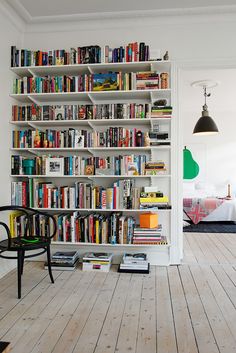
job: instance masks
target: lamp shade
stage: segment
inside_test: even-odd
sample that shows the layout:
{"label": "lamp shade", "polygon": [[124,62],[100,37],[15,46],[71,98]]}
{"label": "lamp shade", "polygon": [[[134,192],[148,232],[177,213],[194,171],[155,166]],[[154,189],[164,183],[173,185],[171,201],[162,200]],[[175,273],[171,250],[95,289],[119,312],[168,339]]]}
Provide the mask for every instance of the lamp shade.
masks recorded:
{"label": "lamp shade", "polygon": [[209,115],[206,104],[203,107],[202,115],[197,122],[194,128],[193,133],[193,134],[204,135],[210,135],[217,134],[219,131],[214,121]]}

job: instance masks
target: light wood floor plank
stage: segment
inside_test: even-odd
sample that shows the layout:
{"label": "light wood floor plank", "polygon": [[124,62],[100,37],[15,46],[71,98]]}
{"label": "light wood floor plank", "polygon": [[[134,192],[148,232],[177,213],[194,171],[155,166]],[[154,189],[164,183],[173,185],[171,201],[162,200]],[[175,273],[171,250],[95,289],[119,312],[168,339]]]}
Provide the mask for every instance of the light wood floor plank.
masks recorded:
{"label": "light wood floor plank", "polygon": [[155,353],[157,348],[156,333],[156,298],[155,267],[153,266],[151,270],[149,275],[144,275],[143,280],[143,284],[141,301],[139,321],[138,334],[136,350],[136,353],[150,352]]}
{"label": "light wood floor plank", "polygon": [[156,308],[157,330],[157,353],[177,353],[176,337],[174,323],[170,290],[169,285],[167,269],[166,267],[156,267]]}
{"label": "light wood floor plank", "polygon": [[[55,301],[57,302],[56,298],[60,293],[60,298],[63,294],[63,287],[65,287],[67,282],[71,275],[72,274],[68,271],[62,272],[53,285],[50,286],[30,309],[21,317],[7,334],[4,338],[6,341],[10,341],[13,348],[13,352],[22,353],[30,352],[33,348],[37,341],[50,323],[53,317],[53,310],[58,309],[55,306]],[[45,312],[49,312],[47,316]]]}
{"label": "light wood floor plank", "polygon": [[122,273],[119,278],[118,283],[109,308],[105,321],[97,343],[94,353],[111,353],[115,352],[116,343],[120,328],[124,310],[125,304],[129,293],[131,274]]}
{"label": "light wood floor plank", "polygon": [[196,233],[188,233],[188,241],[190,245],[191,249],[195,250],[194,251],[194,253],[198,263],[205,263],[206,259],[203,253],[196,240]]}
{"label": "light wood floor plank", "polygon": [[98,296],[96,302],[90,315],[82,331],[78,341],[73,351],[74,352],[89,353],[93,353],[95,349],[105,318],[108,310],[119,278],[119,274],[110,272],[107,277],[104,283],[103,287]]}
{"label": "light wood floor plank", "polygon": [[184,233],[183,236],[184,252],[183,264],[184,263],[197,263],[197,260],[189,244],[188,238],[187,234],[189,233]]}
{"label": "light wood floor plank", "polygon": [[32,353],[40,352],[47,353],[53,352],[52,351],[73,314],[76,309],[81,301],[86,291],[89,286],[95,275],[93,272],[89,273],[85,273],[81,271],[76,271],[73,277],[76,284],[74,288],[71,291],[71,292],[59,311],[51,322],[47,329],[40,338],[32,351]]}
{"label": "light wood floor plank", "polygon": [[173,309],[173,315],[175,323],[176,336],[177,340],[178,353],[197,353],[198,351],[194,333],[186,302],[182,285],[179,275],[177,266],[172,266],[168,268],[168,272],[170,287],[171,297]]}
{"label": "light wood floor plank", "polygon": [[[1,321],[0,332],[0,338],[2,338],[13,326],[27,311],[29,309],[33,306],[34,306],[37,301],[42,295],[51,285],[50,279],[47,275],[46,277],[44,277],[42,281],[38,283],[38,284],[31,292],[20,301],[20,305],[16,305],[9,311],[8,312]],[[54,274],[54,279],[56,280],[60,273],[60,272],[56,271],[58,272]]]}
{"label": "light wood floor plank", "polygon": [[218,348],[212,331],[198,292],[192,277],[188,266],[179,266],[179,270],[181,278],[183,285],[184,291],[188,306],[189,311],[191,318],[192,323],[196,338],[199,353],[220,353]]}
{"label": "light wood floor plank", "polygon": [[92,312],[98,296],[103,287],[105,279],[106,279],[107,275],[106,273],[96,273],[94,279],[84,294],[83,298],[74,312],[68,324],[62,334],[60,338],[57,342],[53,350],[54,353],[69,353],[73,352],[77,342],[84,328],[89,317]]}
{"label": "light wood floor plank", "polygon": [[207,281],[217,303],[222,313],[225,320],[228,325],[229,329],[234,337],[234,338],[236,342],[236,313],[235,308],[232,302],[223,288],[222,285],[211,268],[212,267],[204,267],[204,269],[202,269],[202,273],[204,270],[204,275],[207,280]]}
{"label": "light wood floor plank", "polygon": [[135,353],[136,349],[138,329],[140,309],[142,291],[143,281],[143,275],[139,274],[133,274],[130,282],[130,286],[129,295],[127,299],[124,311],[121,325],[120,330],[118,336],[115,352],[124,353]]}
{"label": "light wood floor plank", "polygon": [[204,269],[210,268],[206,265],[203,270],[198,265],[192,265],[190,267],[193,278],[197,288],[206,313],[213,332],[216,341],[218,346],[221,353],[232,353],[236,352],[236,343],[232,334],[217,303],[213,294],[204,275]]}

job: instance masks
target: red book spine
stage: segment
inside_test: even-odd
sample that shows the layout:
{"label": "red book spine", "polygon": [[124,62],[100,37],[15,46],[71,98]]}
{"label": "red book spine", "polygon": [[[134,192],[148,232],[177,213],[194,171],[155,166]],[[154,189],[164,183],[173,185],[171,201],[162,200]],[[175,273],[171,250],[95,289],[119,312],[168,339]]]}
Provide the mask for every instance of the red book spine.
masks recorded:
{"label": "red book spine", "polygon": [[22,184],[22,206],[25,207],[27,206],[27,196],[26,185],[26,181],[23,181]]}
{"label": "red book spine", "polygon": [[44,184],[43,187],[43,206],[44,208],[48,208],[48,188],[46,184]]}

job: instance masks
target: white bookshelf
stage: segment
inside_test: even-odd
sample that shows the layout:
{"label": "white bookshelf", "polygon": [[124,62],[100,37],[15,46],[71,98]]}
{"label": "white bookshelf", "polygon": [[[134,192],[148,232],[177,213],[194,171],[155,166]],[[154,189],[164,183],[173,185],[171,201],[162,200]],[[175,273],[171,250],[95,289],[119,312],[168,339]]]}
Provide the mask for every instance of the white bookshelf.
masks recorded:
{"label": "white bookshelf", "polygon": [[[159,118],[132,119],[76,120],[45,121],[41,120],[33,121],[9,121],[14,129],[29,128],[45,129],[50,128],[56,129],[70,127],[76,128],[81,126],[99,131],[109,126],[134,127],[148,130],[152,127],[154,122],[168,126],[170,140],[162,140],[158,142],[169,142],[169,145],[164,145],[145,147],[113,147],[67,148],[11,148],[12,153],[24,154],[31,153],[37,155],[50,153],[68,155],[68,153],[82,153],[102,156],[130,153],[144,153],[149,155],[153,161],[165,158],[168,162],[168,173],[158,175],[139,175],[135,176],[123,175],[71,175],[52,177],[45,175],[11,175],[13,180],[25,178],[37,178],[52,179],[60,184],[76,179],[88,179],[107,184],[118,179],[134,179],[137,186],[157,185],[170,197],[171,209],[155,209],[149,210],[159,214],[159,223],[163,223],[163,233],[168,239],[168,244],[158,245],[108,244],[54,242],[54,247],[81,246],[85,248],[93,247],[93,249],[110,248],[117,253],[128,247],[130,251],[146,251],[152,264],[161,265],[168,265],[180,257],[171,255],[176,250],[177,239],[176,222],[175,218],[178,201],[176,197],[176,185],[177,171],[175,158],[173,152],[176,145],[176,136],[177,132],[175,122],[172,113],[172,118],[165,117]],[[56,66],[18,67],[10,68],[18,77],[28,76],[63,75],[75,75],[85,73],[94,73],[114,71],[131,72],[148,71],[169,72],[170,78],[170,89],[120,91],[51,93],[11,94],[11,98],[20,105],[35,103],[39,105],[72,104],[147,103],[151,104],[158,99],[167,98],[169,103],[173,106],[173,69],[170,61],[150,61],[148,62],[112,63],[98,64],[87,64]],[[140,213],[150,211],[143,209],[85,209],[37,208],[43,211],[61,213],[78,211],[84,213],[96,212],[101,213],[121,212],[138,217]]]}

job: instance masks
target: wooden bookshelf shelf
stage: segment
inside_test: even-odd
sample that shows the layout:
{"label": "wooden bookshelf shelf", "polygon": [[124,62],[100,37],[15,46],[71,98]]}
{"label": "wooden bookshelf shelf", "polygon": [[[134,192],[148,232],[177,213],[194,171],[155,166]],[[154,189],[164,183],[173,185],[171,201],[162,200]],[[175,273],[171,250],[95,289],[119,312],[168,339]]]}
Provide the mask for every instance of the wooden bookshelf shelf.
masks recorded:
{"label": "wooden bookshelf shelf", "polygon": [[97,73],[113,71],[131,72],[148,71],[156,70],[157,71],[169,71],[171,66],[171,61],[144,61],[140,62],[133,62],[109,63],[87,64],[59,65],[45,66],[16,67],[10,68],[12,72],[21,77],[28,76],[35,76],[56,75],[74,75],[86,73]]}
{"label": "wooden bookshelf shelf", "polygon": [[108,127],[109,126],[121,126],[119,125],[126,126],[150,126],[154,122],[165,123],[163,122],[170,123],[172,118],[145,118],[141,119],[137,118],[135,119],[104,119],[98,120],[94,119],[82,120],[49,120],[45,121],[41,120],[23,121],[10,121],[11,124],[16,126],[23,127],[34,126],[40,128],[40,127],[65,126],[69,127],[82,126],[95,127],[104,126]]}
{"label": "wooden bookshelf shelf", "polygon": [[140,102],[149,103],[154,101],[160,98],[165,98],[167,95],[169,99],[170,97],[171,89],[152,89],[148,90],[129,90],[125,91],[121,90],[113,91],[103,91],[97,92],[93,91],[83,92],[72,92],[50,93],[11,94],[10,97],[21,103],[35,103],[39,105],[47,105],[59,103],[62,105],[65,104],[78,104],[79,102],[82,104],[91,104],[114,103],[121,103]]}
{"label": "wooden bookshelf shelf", "polygon": [[53,241],[52,244],[57,245],[63,246],[64,245],[73,246],[77,245],[85,247],[87,246],[98,247],[115,248],[113,247],[124,248],[129,248],[135,250],[136,247],[141,247],[143,248],[148,247],[146,248],[152,247],[154,246],[159,248],[166,247],[170,247],[171,245],[168,240],[168,244],[151,245],[145,244],[147,245],[139,244],[109,244],[105,243],[99,244],[86,242],[67,242]]}
{"label": "wooden bookshelf shelf", "polygon": [[168,209],[124,209],[90,209],[82,208],[84,209],[74,208],[35,208],[34,206],[34,209],[43,211],[56,212],[76,212],[74,211],[83,212],[98,212],[96,213],[105,212],[119,212],[132,213],[151,212],[160,213],[164,212],[171,213],[172,208]]}
{"label": "wooden bookshelf shelf", "polygon": [[169,178],[172,176],[169,174],[161,174],[159,175],[66,175],[58,176],[38,175],[10,175],[11,177],[20,178],[70,178],[75,179],[79,178],[98,179],[107,179],[105,178],[112,179],[125,179],[130,178],[128,179],[145,178]]}
{"label": "wooden bookshelf shelf", "polygon": [[11,151],[17,151],[37,153],[40,152],[90,152],[90,153],[102,151],[121,151],[119,152],[126,151],[133,151],[148,152],[154,150],[168,150],[172,147],[169,145],[165,145],[167,146],[143,147],[98,147],[78,148],[11,148]]}

